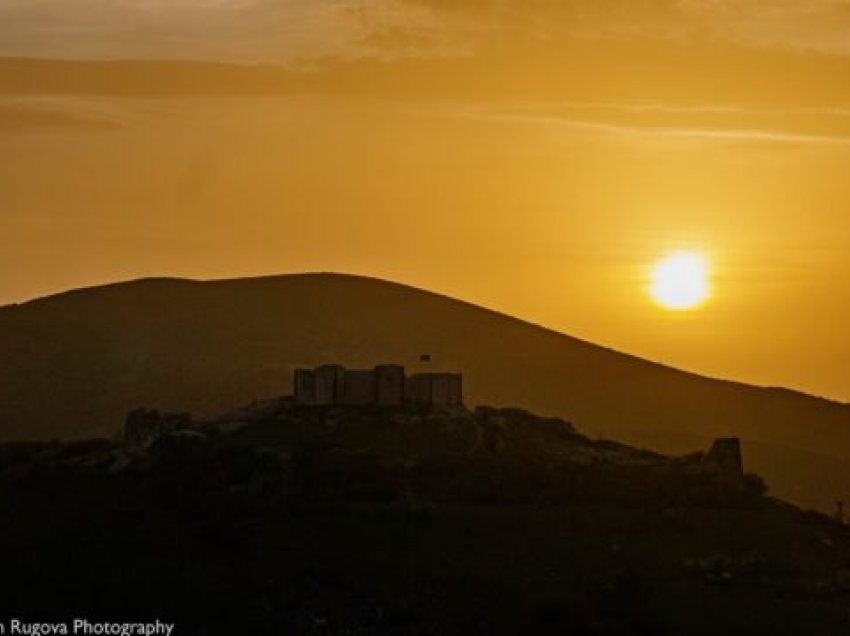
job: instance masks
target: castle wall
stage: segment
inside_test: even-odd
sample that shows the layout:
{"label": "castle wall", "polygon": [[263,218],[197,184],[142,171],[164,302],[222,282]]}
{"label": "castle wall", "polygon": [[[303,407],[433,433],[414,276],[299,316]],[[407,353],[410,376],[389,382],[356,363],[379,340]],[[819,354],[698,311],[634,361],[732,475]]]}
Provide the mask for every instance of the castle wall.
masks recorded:
{"label": "castle wall", "polygon": [[451,380],[449,374],[433,374],[431,380],[431,399],[430,404],[440,406],[449,405],[450,387]]}
{"label": "castle wall", "polygon": [[296,404],[307,405],[311,405],[316,403],[316,380],[314,371],[305,369],[296,369],[294,377],[294,386],[295,394],[294,396]]}
{"label": "castle wall", "polygon": [[316,369],[314,373],[315,381],[315,396],[314,403],[318,405],[331,405],[343,402],[346,370],[338,365],[326,365]]}
{"label": "castle wall", "polygon": [[434,373],[425,373],[406,376],[404,367],[399,365],[379,365],[373,370],[348,370],[338,365],[325,365],[314,370],[298,369],[294,374],[295,403],[302,405],[367,405],[400,406],[407,402],[428,406],[460,406],[463,402],[462,374]]}
{"label": "castle wall", "polygon": [[445,374],[425,373],[415,375],[410,378],[408,384],[408,398],[419,404],[429,406],[455,406],[462,405],[462,374]]}
{"label": "castle wall", "polygon": [[450,374],[449,379],[449,399],[448,404],[452,406],[459,406],[463,404],[462,374]]}
{"label": "castle wall", "polygon": [[184,413],[170,413],[162,414],[158,411],[154,410],[138,409],[128,414],[125,424],[124,440],[127,447],[139,449],[148,447],[159,438],[185,427],[191,423],[191,417]]}
{"label": "castle wall", "polygon": [[396,365],[382,365],[375,368],[376,396],[376,404],[383,406],[400,406],[404,403],[405,393],[405,372],[404,367]]}
{"label": "castle wall", "polygon": [[710,449],[703,459],[704,463],[723,477],[731,479],[741,479],[743,476],[743,464],[740,440],[737,438],[720,438],[715,440]]}
{"label": "castle wall", "polygon": [[432,402],[432,376],[429,374],[417,374],[412,376],[408,379],[407,388],[408,398],[417,404],[424,405],[430,405]]}
{"label": "castle wall", "polygon": [[375,372],[372,370],[345,370],[344,385],[342,403],[346,405],[364,405],[375,404],[376,400],[376,391]]}

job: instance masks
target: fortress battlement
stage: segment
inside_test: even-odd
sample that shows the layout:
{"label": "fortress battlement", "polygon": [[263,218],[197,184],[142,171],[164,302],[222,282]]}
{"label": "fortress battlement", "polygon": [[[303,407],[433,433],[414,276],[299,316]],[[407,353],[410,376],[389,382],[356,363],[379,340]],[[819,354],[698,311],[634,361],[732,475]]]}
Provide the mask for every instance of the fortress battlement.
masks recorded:
{"label": "fortress battlement", "polygon": [[403,366],[387,364],[364,370],[351,370],[339,365],[326,365],[313,369],[297,369],[294,376],[294,399],[296,404],[304,405],[379,406],[399,406],[409,403],[425,406],[463,406],[462,375],[455,373],[419,373],[408,376]]}

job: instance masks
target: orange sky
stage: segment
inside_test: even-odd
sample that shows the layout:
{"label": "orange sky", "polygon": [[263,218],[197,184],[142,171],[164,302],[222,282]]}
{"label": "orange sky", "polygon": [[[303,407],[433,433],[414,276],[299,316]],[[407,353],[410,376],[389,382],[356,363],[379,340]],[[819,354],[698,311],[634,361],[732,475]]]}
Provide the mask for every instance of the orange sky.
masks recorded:
{"label": "orange sky", "polygon": [[[280,63],[286,66],[78,65],[0,61],[0,302],[14,302],[67,288],[151,275],[218,277],[323,270],[377,275],[465,298],[606,345],[704,373],[765,384],[782,384],[850,401],[850,338],[850,255],[850,10],[844,1],[790,2],[556,0],[199,1],[8,0],[0,6],[0,55],[51,58],[158,58]],[[681,248],[703,250],[715,266],[714,299],[697,312],[666,313],[648,299],[646,275],[655,259]]]}

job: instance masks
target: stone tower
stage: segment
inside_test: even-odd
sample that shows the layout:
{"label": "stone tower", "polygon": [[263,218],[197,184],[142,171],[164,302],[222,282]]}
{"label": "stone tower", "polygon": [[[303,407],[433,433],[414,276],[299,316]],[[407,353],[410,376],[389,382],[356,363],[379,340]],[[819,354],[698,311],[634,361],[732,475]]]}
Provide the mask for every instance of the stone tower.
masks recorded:
{"label": "stone tower", "polygon": [[722,477],[736,480],[743,478],[743,464],[740,440],[739,438],[720,438],[715,440],[710,449],[703,459],[703,463],[718,473]]}

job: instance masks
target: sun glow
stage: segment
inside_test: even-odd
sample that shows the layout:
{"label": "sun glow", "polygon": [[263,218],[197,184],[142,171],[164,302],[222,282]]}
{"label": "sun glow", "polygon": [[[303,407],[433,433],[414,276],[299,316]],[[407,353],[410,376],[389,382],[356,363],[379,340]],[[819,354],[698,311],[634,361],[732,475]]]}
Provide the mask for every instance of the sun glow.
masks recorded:
{"label": "sun glow", "polygon": [[651,278],[651,295],[662,306],[668,309],[682,311],[696,308],[703,304],[708,298],[710,293],[707,258],[702,254],[694,252],[676,252],[659,261],[653,268]]}

